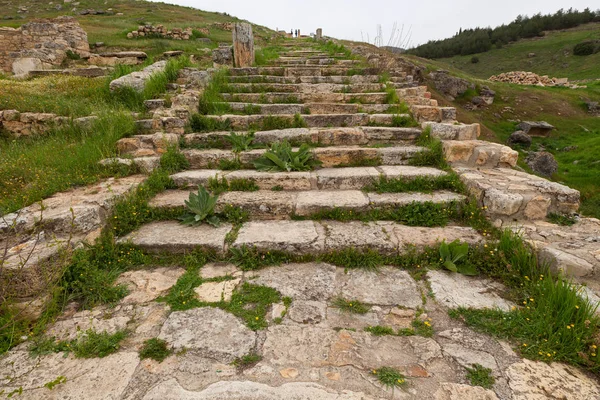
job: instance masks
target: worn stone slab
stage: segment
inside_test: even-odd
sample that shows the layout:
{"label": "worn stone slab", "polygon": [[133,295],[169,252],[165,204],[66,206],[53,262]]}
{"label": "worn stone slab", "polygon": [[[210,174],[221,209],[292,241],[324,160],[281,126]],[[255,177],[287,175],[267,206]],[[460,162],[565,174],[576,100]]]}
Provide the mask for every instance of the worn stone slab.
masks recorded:
{"label": "worn stone slab", "polygon": [[219,277],[230,276],[238,276],[241,272],[238,267],[233,264],[223,262],[221,263],[209,263],[203,266],[200,271],[200,274],[203,279],[210,279]]}
{"label": "worn stone slab", "polygon": [[[4,391],[6,395],[20,388],[24,389],[21,398],[46,400],[63,399],[88,399],[93,400],[116,399],[121,398],[139,363],[139,356],[137,352],[120,352],[103,358],[77,359],[72,355],[66,358],[61,354],[53,354],[38,358],[33,358],[25,351],[13,351],[0,360],[0,369],[3,373],[0,382],[0,391]],[[54,381],[61,376],[65,376],[66,382],[56,385],[51,391],[43,385]]]}
{"label": "worn stone slab", "polygon": [[213,303],[222,301],[226,302],[230,301],[234,290],[241,281],[241,279],[233,279],[235,280],[230,280],[218,282],[204,282],[194,290],[199,301]]}
{"label": "worn stone slab", "polygon": [[144,270],[128,271],[120,275],[115,284],[126,284],[130,293],[121,301],[126,304],[133,303],[144,303],[154,300],[163,294],[175,284],[180,276],[186,272],[183,268],[159,268],[152,270]]}
{"label": "worn stone slab", "polygon": [[423,127],[424,129],[428,127],[431,129],[431,136],[443,140],[476,140],[480,135],[480,125],[476,123],[474,124],[455,124],[431,122],[424,122]]}
{"label": "worn stone slab", "polygon": [[178,173],[171,175],[171,178],[174,182],[176,186],[181,187],[185,187],[190,186],[195,187],[200,186],[204,186],[208,184],[209,179],[214,178],[220,178],[228,174],[225,171],[216,170],[204,169],[206,170],[189,170]]}
{"label": "worn stone slab", "polygon": [[160,331],[159,338],[168,342],[174,349],[179,350],[183,349],[224,362],[231,362],[235,359],[251,352],[254,347],[256,338],[255,333],[248,328],[235,316],[220,309],[209,307],[172,312]]}
{"label": "worn stone slab", "polygon": [[340,392],[329,389],[316,383],[298,382],[286,383],[280,386],[272,387],[265,384],[248,381],[224,381],[215,383],[200,391],[196,392],[184,389],[175,379],[171,379],[151,389],[142,400],[218,400],[222,399],[237,400],[278,400],[283,399],[294,400],[377,400],[360,392],[355,392],[344,390]]}
{"label": "worn stone slab", "polygon": [[336,277],[336,290],[343,298],[351,300],[358,300],[364,303],[384,306],[400,306],[413,309],[423,305],[420,292],[417,287],[416,283],[408,273],[399,269],[390,267],[384,267],[376,271],[372,271],[360,269],[354,269],[346,271],[341,268],[338,269]]}
{"label": "worn stone slab", "polygon": [[477,140],[465,140],[461,141],[451,140],[445,140],[442,145],[446,161],[452,165],[485,168],[497,168],[495,167],[508,168],[515,167],[519,156],[518,152],[505,145]]}
{"label": "worn stone slab", "polygon": [[408,179],[418,177],[438,177],[447,175],[447,173],[438,169],[427,167],[399,166],[381,166],[377,168],[382,174],[388,178],[404,178]]}
{"label": "worn stone slab", "polygon": [[499,283],[486,279],[475,277],[468,277],[461,274],[442,271],[431,270],[426,273],[437,302],[438,301],[450,308],[456,308],[460,307],[480,309],[488,308],[492,309],[497,308],[508,312],[514,304],[502,298],[499,294],[507,289]]}
{"label": "worn stone slab", "polygon": [[240,247],[245,245],[265,250],[277,250],[303,254],[323,251],[324,245],[324,234],[322,228],[312,221],[252,221],[243,225],[239,232],[238,236],[233,245],[235,247]]}
{"label": "worn stone slab", "polygon": [[316,175],[318,188],[321,190],[332,189],[342,189],[346,190],[351,189],[361,189],[372,182],[379,177],[380,173],[374,167],[355,167],[351,168],[328,168],[317,170],[314,174]]}
{"label": "worn stone slab", "polygon": [[438,204],[457,202],[465,202],[466,196],[446,191],[438,191],[431,193],[368,193],[367,195],[370,205],[378,207],[401,206],[409,205],[414,202],[422,203],[425,202],[430,202]]}
{"label": "worn stone slab", "polygon": [[440,388],[434,395],[434,400],[498,400],[498,396],[491,390],[478,386],[471,386],[471,385],[446,382],[441,384]]}
{"label": "worn stone slab", "polygon": [[329,299],[333,296],[335,291],[336,267],[328,264],[320,263],[307,263],[305,264],[286,264],[279,266],[266,268],[261,270],[247,273],[248,279],[252,279],[253,283],[274,288],[280,292],[283,296],[289,296],[295,301],[299,300],[310,301],[325,301]]}
{"label": "worn stone slab", "polygon": [[337,208],[360,210],[367,208],[369,203],[364,193],[358,190],[333,191],[321,190],[319,191],[306,191],[298,193],[296,200],[295,214],[303,216],[307,216],[319,211]]}
{"label": "worn stone slab", "polygon": [[180,253],[188,251],[198,247],[206,248],[218,251],[224,251],[225,241],[226,236],[232,228],[232,224],[224,223],[217,228],[207,224],[195,226],[187,226],[175,221],[165,221],[163,222],[155,222],[144,225],[139,229],[120,239],[121,242],[129,242],[146,250],[152,252],[158,252],[167,251],[175,253]]}
{"label": "worn stone slab", "polygon": [[131,88],[137,92],[141,92],[144,90],[146,83],[152,75],[164,71],[167,64],[167,61],[159,61],[145,68],[141,71],[136,71],[116,79],[110,82],[110,90],[115,91],[127,87]]}
{"label": "worn stone slab", "polygon": [[227,174],[227,179],[247,179],[255,181],[261,190],[271,190],[274,186],[279,186],[286,190],[309,190],[316,186],[314,179],[311,172],[283,172],[275,173],[261,172],[253,170],[238,170]]}
{"label": "worn stone slab", "polygon": [[294,300],[289,308],[288,313],[290,320],[300,324],[318,324],[326,319],[327,309],[326,303],[321,301],[314,301]]}
{"label": "worn stone slab", "polygon": [[394,224],[388,231],[396,236],[396,241],[400,249],[412,245],[419,247],[434,246],[444,241],[449,242],[457,240],[471,244],[477,244],[483,242],[483,237],[476,231],[472,228],[468,227],[453,226],[449,226],[437,228],[413,227],[398,224]]}
{"label": "worn stone slab", "polygon": [[365,223],[358,221],[345,222],[331,221],[323,221],[322,224],[327,230],[327,236],[325,240],[325,251],[349,249],[347,248],[359,248],[372,249],[387,253],[392,253],[398,250],[398,245],[394,236],[388,228],[393,224],[382,222],[371,222]]}
{"label": "worn stone slab", "polygon": [[542,362],[537,362],[524,359],[520,362],[512,365],[506,370],[509,385],[512,391],[514,400],[547,399],[550,393],[554,399],[561,399],[584,400],[600,398],[600,385],[592,378],[587,376],[577,369],[573,367],[558,363],[547,364]]}

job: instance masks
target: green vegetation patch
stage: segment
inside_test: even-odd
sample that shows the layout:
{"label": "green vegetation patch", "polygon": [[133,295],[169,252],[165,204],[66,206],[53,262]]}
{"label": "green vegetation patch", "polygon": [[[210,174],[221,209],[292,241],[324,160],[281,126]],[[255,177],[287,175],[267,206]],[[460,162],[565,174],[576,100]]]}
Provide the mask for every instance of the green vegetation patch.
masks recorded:
{"label": "green vegetation patch", "polygon": [[139,351],[140,359],[152,359],[160,363],[165,360],[168,356],[172,354],[173,350],[169,348],[167,342],[161,339],[156,338],[152,338],[145,341]]}
{"label": "green vegetation patch", "polygon": [[473,364],[472,368],[466,368],[467,372],[467,378],[473,386],[480,386],[487,389],[491,389],[495,383],[495,379],[492,374],[492,369],[486,368],[479,364]]}

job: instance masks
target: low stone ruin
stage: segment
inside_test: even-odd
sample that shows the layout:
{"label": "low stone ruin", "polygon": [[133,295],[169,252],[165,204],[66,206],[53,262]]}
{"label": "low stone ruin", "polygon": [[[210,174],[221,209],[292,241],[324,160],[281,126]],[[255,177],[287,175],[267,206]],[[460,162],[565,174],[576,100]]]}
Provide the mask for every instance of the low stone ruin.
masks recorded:
{"label": "low stone ruin", "polygon": [[122,52],[111,52],[103,53],[98,55],[94,54],[89,58],[88,62],[93,65],[103,66],[126,65],[137,65],[143,63],[147,57],[146,53],[139,51],[124,51]]}
{"label": "low stone ruin", "polygon": [[111,81],[109,87],[111,91],[118,90],[127,87],[131,88],[138,92],[143,92],[147,81],[154,74],[164,71],[167,63],[166,61],[159,61],[139,71],[136,71]]}
{"label": "low stone ruin", "polygon": [[[154,25],[143,25],[138,27],[138,29],[128,33],[126,38],[131,39],[141,37],[156,37],[177,40],[189,40],[192,36],[192,28],[190,27],[184,29],[180,28],[173,28],[169,30],[162,25],[152,26]],[[199,29],[199,31],[207,35],[211,32],[206,28]]]}
{"label": "low stone ruin", "polygon": [[551,86],[569,86],[568,78],[550,78],[547,76],[540,76],[532,72],[518,71],[512,71],[493,76],[489,78],[489,81],[510,83],[522,85]]}
{"label": "low stone ruin", "polygon": [[475,85],[467,80],[450,75],[448,71],[442,70],[434,72],[430,73],[429,77],[434,81],[434,85],[437,90],[445,95],[452,100],[466,92],[468,90],[475,90]]}
{"label": "low stone ruin", "polygon": [[[71,122],[71,118],[49,113],[44,113],[20,112],[16,110],[4,110],[0,112],[0,130],[3,130],[15,137],[36,135],[44,133],[58,126],[67,124]],[[91,122],[97,118],[96,116],[92,116],[74,119],[72,123],[88,126]]]}
{"label": "low stone ruin", "polygon": [[67,57],[69,52],[88,58],[90,50],[86,33],[74,18],[64,16],[53,19],[32,21],[16,29],[5,27],[0,27],[0,70],[8,73],[12,72],[16,75],[22,75],[34,70],[47,69],[61,65]]}

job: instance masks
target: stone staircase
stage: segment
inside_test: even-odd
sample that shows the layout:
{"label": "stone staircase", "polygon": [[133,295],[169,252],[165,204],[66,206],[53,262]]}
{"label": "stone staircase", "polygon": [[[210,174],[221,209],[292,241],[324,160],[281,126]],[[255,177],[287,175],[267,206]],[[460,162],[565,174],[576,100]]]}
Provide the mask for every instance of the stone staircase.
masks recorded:
{"label": "stone staircase", "polygon": [[[416,84],[407,70],[391,69],[383,80],[379,70],[356,59],[345,60],[315,48],[312,42],[286,42],[287,50],[269,67],[229,69],[227,92],[221,96],[235,114],[205,116],[221,122],[229,121],[232,130],[254,134],[252,145],[263,147],[234,154],[225,131],[183,133],[177,130],[125,139],[120,145],[121,152],[139,156],[143,144],[144,156],[133,160],[151,170],[167,144],[178,144],[191,167],[170,177],[178,188],[162,192],[149,202],[155,210],[181,209],[191,193],[215,180],[254,182],[258,190],[221,192],[216,208],[219,212],[232,205],[248,212],[250,220],[237,226],[227,223],[190,227],[173,220],[151,222],[119,239],[151,254],[187,255],[199,247],[223,256],[233,250],[254,249],[265,257],[275,251],[318,258],[312,261],[245,271],[230,262],[209,263],[201,268],[202,284],[194,288],[197,298],[208,303],[229,302],[246,285],[265,285],[292,299],[269,305],[266,330],[252,330],[239,318],[218,308],[204,307],[175,311],[156,299],[165,294],[186,271],[180,267],[163,267],[129,271],[119,278],[131,291],[116,307],[65,313],[50,331],[59,339],[72,337],[76,331],[91,328],[112,333],[125,328],[132,333],[118,353],[96,360],[62,359],[62,355],[45,356],[41,361],[30,359],[22,345],[0,360],[0,369],[13,378],[1,384],[7,392],[23,385],[29,398],[144,399],[433,399],[437,400],[554,398],[551,392],[568,399],[600,398],[600,385],[576,368],[520,359],[508,344],[475,332],[448,316],[448,308],[460,307],[511,309],[514,304],[503,298],[505,288],[497,282],[438,271],[427,271],[422,281],[400,268],[350,269],[321,262],[317,256],[365,249],[388,257],[459,239],[472,245],[485,243],[486,236],[470,227],[454,225],[442,227],[407,226],[390,220],[344,222],[314,218],[319,213],[336,210],[343,213],[377,212],[417,204],[435,204],[454,207],[467,201],[465,194],[444,190],[428,192],[383,193],[368,188],[381,180],[436,180],[456,173],[498,226],[544,219],[548,212],[577,210],[578,193],[563,186],[516,171],[517,153],[505,146],[477,140],[480,126],[457,123],[454,108],[439,107],[424,87]],[[285,139],[297,146],[307,143],[322,166],[312,171],[271,173],[254,170],[253,163],[271,144]],[[443,151],[453,170],[411,165],[411,159],[430,150],[418,145],[426,135],[443,140]],[[156,337],[165,340],[177,352],[162,363],[138,359],[137,352],[144,340]],[[475,363],[491,369],[496,381],[492,391],[466,384],[465,369]],[[432,336],[377,336],[363,330],[370,326],[384,326],[394,330],[409,329],[417,324],[433,327]],[[377,371],[384,367],[395,367],[409,380],[406,389],[389,390],[377,380]],[[386,103],[391,88],[411,111],[403,116],[417,120],[417,127],[393,126],[398,115],[391,113],[396,105]],[[274,116],[292,124],[299,114],[307,127],[267,130],[255,129]],[[340,299],[369,305],[363,314],[342,312],[335,302]],[[249,354],[260,355],[255,364],[240,369],[230,363]],[[35,383],[50,381],[60,375],[68,379],[51,392]],[[239,159],[242,170],[221,170],[218,166]],[[256,111],[256,115],[238,115],[248,107]]]}

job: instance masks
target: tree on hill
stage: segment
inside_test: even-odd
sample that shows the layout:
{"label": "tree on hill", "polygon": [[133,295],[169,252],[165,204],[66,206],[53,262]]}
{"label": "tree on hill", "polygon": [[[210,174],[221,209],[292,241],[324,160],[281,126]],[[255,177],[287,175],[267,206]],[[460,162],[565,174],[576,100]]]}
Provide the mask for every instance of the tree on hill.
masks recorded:
{"label": "tree on hill", "polygon": [[430,59],[449,57],[457,55],[467,55],[489,51],[494,46],[499,47],[522,38],[529,38],[543,36],[545,31],[566,29],[597,20],[600,16],[600,10],[594,12],[587,8],[580,12],[571,8],[566,11],[562,8],[553,14],[543,15],[539,13],[531,17],[520,15],[508,25],[504,24],[493,29],[489,28],[460,29],[458,33],[451,38],[435,41],[431,41],[425,44],[409,50],[407,53]]}

